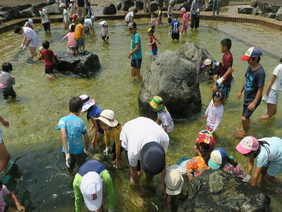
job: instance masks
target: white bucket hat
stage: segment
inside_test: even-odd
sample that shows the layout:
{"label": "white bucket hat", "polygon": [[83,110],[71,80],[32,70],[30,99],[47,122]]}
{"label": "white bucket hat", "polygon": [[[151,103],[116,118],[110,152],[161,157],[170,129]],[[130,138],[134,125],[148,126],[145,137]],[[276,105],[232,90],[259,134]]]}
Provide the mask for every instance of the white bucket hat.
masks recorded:
{"label": "white bucket hat", "polygon": [[169,195],[177,195],[181,193],[184,182],[184,180],[182,176],[178,170],[177,169],[173,169],[171,170],[167,170],[165,178],[166,188],[166,193]]}
{"label": "white bucket hat", "polygon": [[80,95],[79,97],[83,102],[83,106],[81,111],[84,112],[88,110],[91,106],[95,105],[95,100],[93,99],[89,99],[91,98],[87,95],[83,94],[84,95]]}
{"label": "white bucket hat", "polygon": [[111,127],[115,127],[118,123],[118,121],[114,119],[114,111],[106,109],[107,110],[103,110],[99,117],[95,119],[98,120],[99,120],[103,122],[107,125]]}
{"label": "white bucket hat", "polygon": [[85,204],[90,211],[95,211],[99,209],[100,209],[102,203],[103,191],[103,186],[101,178],[96,172],[92,171],[84,175],[82,178],[80,186],[80,190],[83,196]]}

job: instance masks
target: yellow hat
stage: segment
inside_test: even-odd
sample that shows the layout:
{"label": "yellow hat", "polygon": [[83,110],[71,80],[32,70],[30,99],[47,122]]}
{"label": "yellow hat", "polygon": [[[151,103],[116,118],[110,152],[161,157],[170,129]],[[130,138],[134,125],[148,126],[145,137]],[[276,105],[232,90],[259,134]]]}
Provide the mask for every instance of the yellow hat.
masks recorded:
{"label": "yellow hat", "polygon": [[163,104],[163,99],[159,96],[154,96],[152,100],[150,102],[150,106],[154,109],[160,111],[161,111],[165,110],[165,106]]}
{"label": "yellow hat", "polygon": [[149,29],[146,31],[150,32],[154,29],[151,28],[147,28]]}

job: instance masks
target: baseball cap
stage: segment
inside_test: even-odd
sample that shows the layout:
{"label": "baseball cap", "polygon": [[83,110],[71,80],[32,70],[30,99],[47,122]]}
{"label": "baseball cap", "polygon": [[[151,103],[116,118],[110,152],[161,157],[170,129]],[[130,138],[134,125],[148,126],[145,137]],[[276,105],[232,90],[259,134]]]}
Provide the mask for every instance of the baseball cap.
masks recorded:
{"label": "baseball cap", "polygon": [[184,180],[182,176],[178,170],[174,169],[170,170],[167,170],[165,178],[166,189],[166,193],[169,195],[177,195],[181,193],[183,184],[184,184]]}
{"label": "baseball cap", "polygon": [[208,166],[213,169],[218,169],[220,168],[222,164],[226,162],[228,156],[227,155],[225,149],[221,148],[218,148],[214,149],[211,153],[210,158],[208,162]]}
{"label": "baseball cap", "polygon": [[241,60],[246,61],[251,58],[260,57],[262,55],[262,51],[258,48],[256,47],[252,47],[250,48],[249,48],[245,54],[245,55],[240,58]]}
{"label": "baseball cap", "polygon": [[81,183],[80,186],[80,190],[83,196],[85,204],[90,211],[95,211],[101,208],[103,192],[103,187],[101,178],[96,172],[92,171],[90,171],[82,177]]}
{"label": "baseball cap", "polygon": [[242,139],[238,145],[236,147],[237,151],[241,153],[242,154],[247,154],[251,152],[251,151],[255,151],[258,150],[259,146],[259,142],[258,141],[255,137],[251,136],[246,136],[246,137]]}
{"label": "baseball cap", "polygon": [[142,168],[146,173],[150,175],[154,175],[158,174],[163,171],[163,170],[165,167],[165,152],[163,147],[158,143],[154,141],[150,141],[152,142],[149,142],[142,147],[141,154],[141,164]]}
{"label": "baseball cap", "polygon": [[212,62],[211,59],[206,59],[205,61],[204,59],[203,66],[202,64],[201,68],[205,68],[206,66],[211,65]]}
{"label": "baseball cap", "polygon": [[128,28],[136,28],[136,26],[137,26],[135,22],[129,22],[128,24]]}

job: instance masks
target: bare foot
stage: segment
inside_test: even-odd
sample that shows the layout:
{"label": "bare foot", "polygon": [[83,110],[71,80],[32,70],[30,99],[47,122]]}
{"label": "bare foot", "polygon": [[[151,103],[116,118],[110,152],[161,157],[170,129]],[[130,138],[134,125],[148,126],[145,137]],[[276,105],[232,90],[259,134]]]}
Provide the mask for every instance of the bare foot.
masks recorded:
{"label": "bare foot", "polygon": [[268,114],[264,114],[266,115],[261,116],[261,119],[269,119],[270,118]]}

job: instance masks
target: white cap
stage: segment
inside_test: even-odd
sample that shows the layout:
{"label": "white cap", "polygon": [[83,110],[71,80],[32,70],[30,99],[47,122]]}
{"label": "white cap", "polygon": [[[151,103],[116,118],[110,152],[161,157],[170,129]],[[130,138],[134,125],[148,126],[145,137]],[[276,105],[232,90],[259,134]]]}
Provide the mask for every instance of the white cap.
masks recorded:
{"label": "white cap", "polygon": [[169,195],[177,195],[181,193],[183,184],[184,184],[184,180],[182,176],[178,170],[174,169],[170,170],[167,170],[165,178],[166,188],[166,193]]}
{"label": "white cap", "polygon": [[102,21],[98,24],[103,25],[107,25],[107,22],[106,21]]}
{"label": "white cap", "polygon": [[101,208],[103,192],[103,186],[101,178],[96,172],[92,171],[84,175],[82,178],[80,186],[80,190],[83,196],[85,204],[90,211],[95,211]]}

